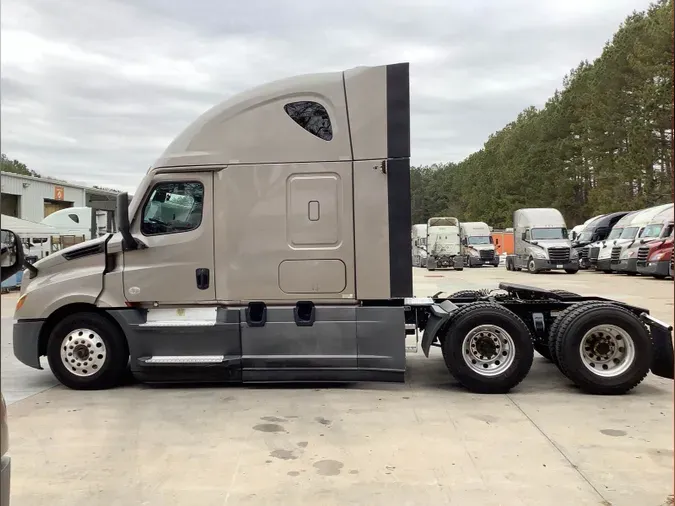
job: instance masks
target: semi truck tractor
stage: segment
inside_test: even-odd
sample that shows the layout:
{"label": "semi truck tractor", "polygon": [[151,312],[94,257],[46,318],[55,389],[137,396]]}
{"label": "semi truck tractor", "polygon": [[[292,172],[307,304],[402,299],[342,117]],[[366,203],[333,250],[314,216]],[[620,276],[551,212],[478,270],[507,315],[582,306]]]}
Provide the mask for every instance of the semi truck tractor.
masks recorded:
{"label": "semi truck tractor", "polygon": [[431,217],[427,223],[427,261],[426,268],[431,271],[438,269],[453,269],[459,271],[463,270],[464,264],[461,249],[461,232],[460,223],[458,219],[454,217]]}
{"label": "semi truck tractor", "polygon": [[464,265],[470,267],[474,267],[486,265],[499,266],[499,257],[496,253],[494,242],[489,226],[485,223],[481,222],[462,222],[460,226],[462,253],[464,257]]}
{"label": "semi truck tractor", "polygon": [[580,268],[586,269],[595,267],[602,241],[607,238],[615,224],[629,212],[623,211],[603,215],[589,223],[587,227],[583,230],[577,241],[577,248],[579,256]]}
{"label": "semi truck tractor", "polygon": [[572,246],[576,251],[579,258],[579,268],[584,269],[588,267],[582,262],[581,252],[584,246],[589,243],[588,238],[588,232],[595,221],[599,220],[603,215],[599,215],[588,219],[575,233],[574,229],[570,234],[570,238],[572,243]]}
{"label": "semi truck tractor", "polygon": [[543,271],[563,270],[569,274],[573,274],[579,271],[579,261],[577,252],[572,248],[563,216],[557,209],[549,208],[528,208],[516,210],[514,214],[514,231],[515,251],[513,255],[508,255],[506,259],[507,270],[517,270],[526,269],[529,273],[536,274]]}
{"label": "semi truck tractor", "polygon": [[[507,392],[528,376],[535,348],[556,350],[553,358],[568,379],[587,392],[616,395],[634,388],[649,372],[673,379],[672,327],[650,316],[648,309],[611,300],[506,283],[492,289],[412,297],[409,65],[402,63],[286,78],[234,96],[200,116],[169,145],[147,172],[130,203],[127,193],[118,195],[118,231],[60,251],[26,268],[14,316],[13,343],[15,356],[26,365],[39,369],[44,355],[58,381],[73,389],[100,389],[118,386],[129,369],[140,382],[304,382],[405,381],[407,337],[417,340],[426,357],[437,346],[450,373],[468,390],[485,393]],[[178,203],[187,210],[174,214]]]}
{"label": "semi truck tractor", "polygon": [[[611,258],[612,248],[616,241],[620,241],[625,229],[627,229],[640,213],[642,211],[633,211],[628,213],[617,222],[612,228],[607,238],[598,244],[594,244],[591,250],[591,259],[595,258],[595,262],[591,261],[591,265],[599,271],[606,273],[611,273]],[[598,248],[597,253],[594,249]]]}
{"label": "semi truck tractor", "polygon": [[648,244],[642,245],[638,248],[636,267],[637,265],[637,272],[642,275],[650,275],[658,279],[664,279],[667,277],[673,277],[673,229],[671,226],[669,235],[661,238]]}
{"label": "semi truck tractor", "polygon": [[412,242],[412,257],[413,267],[426,267],[427,252],[426,248],[427,232],[427,224],[416,224],[412,226],[411,236]]}
{"label": "semi truck tractor", "polygon": [[633,275],[637,275],[636,261],[637,249],[648,227],[659,217],[657,227],[661,228],[664,220],[672,219],[673,203],[648,208],[639,212],[629,226],[624,229],[620,238],[612,245],[610,266],[611,272]]}

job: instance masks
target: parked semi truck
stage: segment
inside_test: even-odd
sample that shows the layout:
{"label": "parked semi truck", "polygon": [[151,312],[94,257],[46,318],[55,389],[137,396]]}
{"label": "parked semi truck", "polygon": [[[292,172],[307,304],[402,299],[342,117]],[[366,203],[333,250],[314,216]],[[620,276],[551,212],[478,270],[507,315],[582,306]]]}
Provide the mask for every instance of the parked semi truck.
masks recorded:
{"label": "parked semi truck", "polygon": [[574,229],[569,235],[571,240],[572,246],[576,251],[579,258],[579,268],[582,269],[586,268],[581,255],[582,250],[584,245],[588,244],[588,232],[595,222],[599,220],[604,215],[599,215],[588,219],[575,233]]}
{"label": "parked semi truck", "polygon": [[454,217],[431,217],[427,223],[427,261],[426,266],[428,270],[432,271],[438,269],[453,269],[459,271],[463,270],[464,264],[461,249],[461,232],[460,223],[458,219]]}
{"label": "parked semi truck", "polygon": [[654,221],[658,217],[659,224],[672,217],[673,203],[648,208],[639,212],[629,226],[624,229],[620,238],[612,244],[610,267],[611,271],[617,273],[624,273],[630,275],[636,275],[637,271],[636,264],[637,260],[636,256],[637,250],[646,230]]}
{"label": "parked semi truck", "polygon": [[580,268],[585,269],[592,268],[597,264],[597,260],[601,244],[609,235],[615,224],[621,219],[629,213],[625,211],[602,215],[588,224],[581,234],[576,243],[576,247],[579,256]]}
{"label": "parked semi truck", "polygon": [[[664,278],[669,275],[670,245],[668,241],[673,238],[674,222],[673,207],[671,206],[654,217],[653,222],[646,226],[639,242],[626,249],[624,254],[626,258],[621,260],[623,271],[629,274],[640,273],[645,273],[653,275],[658,278]],[[659,259],[649,262],[649,258],[652,254]],[[644,271],[650,266],[649,272]],[[651,246],[655,246],[654,251]]]}
{"label": "parked semi truck", "polygon": [[412,240],[412,257],[413,267],[426,267],[427,252],[426,248],[427,232],[427,224],[416,224],[412,226],[411,236]]}
{"label": "parked semi truck", "polygon": [[528,208],[516,210],[514,214],[514,229],[515,251],[513,255],[508,255],[506,259],[507,270],[517,270],[526,269],[530,273],[535,274],[543,271],[562,270],[570,274],[576,273],[579,269],[579,261],[577,252],[572,248],[563,216],[557,209],[549,208]]}
{"label": "parked semi truck", "polygon": [[[13,343],[15,356],[26,365],[39,369],[44,355],[59,382],[74,389],[106,389],[119,384],[128,369],[141,381],[303,382],[404,381],[406,334],[420,340],[420,348],[427,357],[432,346],[440,347],[447,368],[464,387],[475,392],[506,392],[524,380],[532,364],[534,347],[556,349],[554,360],[569,379],[586,391],[603,394],[624,393],[640,383],[648,372],[673,378],[672,327],[651,317],[646,309],[610,300],[506,283],[489,290],[413,298],[411,248],[409,66],[405,63],[288,78],[242,93],[208,111],[179,135],[149,169],[130,202],[126,193],[118,195],[117,232],[62,250],[26,268],[15,312]],[[179,202],[190,210],[173,220],[164,205]]]}
{"label": "parked semi truck", "polygon": [[[595,262],[591,262],[591,266],[595,266],[596,270],[606,273],[611,273],[611,256],[612,248],[615,242],[620,241],[623,233],[642,211],[632,211],[627,214],[618,221],[612,228],[606,240],[601,241],[599,245],[594,245],[591,251],[591,259],[595,255]],[[598,248],[597,255],[594,250],[596,246]]]}
{"label": "parked semi truck", "polygon": [[673,229],[671,226],[669,235],[661,237],[659,240],[653,241],[648,244],[642,245],[638,248],[636,267],[637,265],[637,272],[642,275],[650,275],[658,279],[665,279],[667,276],[673,278],[673,256],[674,238]]}
{"label": "parked semi truck", "polygon": [[460,230],[462,249],[462,253],[464,257],[464,266],[473,267],[487,265],[491,265],[495,267],[499,267],[499,257],[496,253],[494,242],[489,226],[485,223],[481,222],[462,222],[460,225]]}

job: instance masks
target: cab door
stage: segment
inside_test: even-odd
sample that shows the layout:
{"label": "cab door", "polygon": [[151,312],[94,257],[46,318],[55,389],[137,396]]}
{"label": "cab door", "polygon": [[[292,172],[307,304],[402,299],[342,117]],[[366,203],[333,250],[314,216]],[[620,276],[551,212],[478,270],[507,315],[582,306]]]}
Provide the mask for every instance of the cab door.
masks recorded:
{"label": "cab door", "polygon": [[131,223],[130,232],[143,246],[138,249],[124,252],[124,264],[123,281],[126,300],[133,302],[186,304],[215,300],[215,288],[213,220],[213,172],[183,172],[159,174],[154,177]]}

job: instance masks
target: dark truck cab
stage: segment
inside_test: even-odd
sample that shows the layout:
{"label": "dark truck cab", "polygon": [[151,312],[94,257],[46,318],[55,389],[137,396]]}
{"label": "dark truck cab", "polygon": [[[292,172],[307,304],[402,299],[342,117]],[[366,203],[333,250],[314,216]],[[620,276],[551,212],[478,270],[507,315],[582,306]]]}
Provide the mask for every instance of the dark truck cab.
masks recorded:
{"label": "dark truck cab", "polygon": [[573,248],[576,249],[579,255],[579,269],[587,269],[597,263],[598,254],[601,246],[593,244],[606,240],[613,226],[629,212],[623,211],[599,216],[584,228],[578,238],[573,243]]}

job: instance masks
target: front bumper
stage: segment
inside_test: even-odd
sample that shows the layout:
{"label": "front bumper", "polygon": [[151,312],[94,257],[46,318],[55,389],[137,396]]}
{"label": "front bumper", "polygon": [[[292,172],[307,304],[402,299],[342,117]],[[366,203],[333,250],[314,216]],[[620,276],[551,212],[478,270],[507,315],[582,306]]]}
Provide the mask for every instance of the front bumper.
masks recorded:
{"label": "front bumper", "polygon": [[10,502],[10,493],[11,471],[11,457],[7,455],[1,457],[0,480],[0,506],[9,506]]}
{"label": "front bumper", "polygon": [[637,258],[631,258],[627,259],[623,259],[616,263],[611,263],[611,270],[613,271],[622,273],[633,272],[637,273]]}
{"label": "front bumper", "polygon": [[496,256],[491,259],[483,259],[479,257],[471,256],[468,257],[469,263],[469,267],[477,266],[490,265],[499,266],[499,257]]}
{"label": "front bumper", "polygon": [[610,271],[612,270],[611,265],[611,258],[604,258],[600,259],[600,257],[597,261],[596,266],[596,270],[603,271]]}
{"label": "front bumper", "polygon": [[568,263],[560,264],[553,263],[547,259],[540,259],[534,258],[535,267],[539,270],[571,270],[575,271],[579,270],[579,265],[578,261],[569,261]]}
{"label": "front bumper", "polygon": [[444,269],[463,268],[463,257],[460,255],[456,255],[453,257],[427,257],[427,269]]}
{"label": "front bumper", "polygon": [[661,276],[665,277],[670,275],[670,260],[661,261],[648,262],[641,264],[637,264],[637,272],[643,275]]}
{"label": "front bumper", "polygon": [[42,369],[40,364],[39,337],[45,320],[18,320],[13,327],[13,348],[15,357],[21,362],[26,365],[38,369]]}

